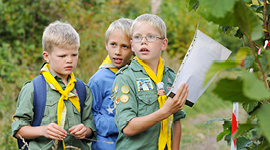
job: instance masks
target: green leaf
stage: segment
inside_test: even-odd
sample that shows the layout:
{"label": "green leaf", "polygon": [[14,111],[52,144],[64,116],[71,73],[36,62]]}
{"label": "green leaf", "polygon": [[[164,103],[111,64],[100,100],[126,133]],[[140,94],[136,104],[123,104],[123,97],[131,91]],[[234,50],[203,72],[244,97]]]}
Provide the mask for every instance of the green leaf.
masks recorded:
{"label": "green leaf", "polygon": [[259,119],[259,125],[264,135],[265,135],[269,142],[270,138],[270,121],[269,117],[270,111],[270,105],[268,104],[263,104],[260,109],[259,109],[257,114]]}
{"label": "green leaf", "polygon": [[215,121],[230,121],[232,119],[230,118],[216,118],[214,119],[213,119],[206,121],[205,125],[212,123]]}
{"label": "green leaf", "polygon": [[222,132],[217,136],[216,141],[218,142],[223,139],[224,136],[228,134],[230,134],[230,130],[226,130]]}
{"label": "green leaf", "polygon": [[237,52],[235,60],[236,62],[241,63],[241,61],[243,61],[247,56],[248,55],[252,54],[251,53],[251,49],[248,47],[241,47],[241,49]]}
{"label": "green leaf", "polygon": [[230,79],[226,78],[227,79],[221,79],[217,84],[217,85],[213,91],[213,92],[221,98],[226,101],[239,102],[251,102],[255,100],[249,98],[244,95],[243,90],[243,81],[234,79]]}
{"label": "green leaf", "polygon": [[244,67],[247,69],[252,68],[253,64],[254,66],[255,57],[253,56],[247,56],[244,62]]}
{"label": "green leaf", "polygon": [[233,136],[233,138],[237,137],[239,135],[247,132],[256,127],[257,125],[249,123],[245,123],[247,124],[242,124],[238,126],[238,128],[236,132]]}
{"label": "green leaf", "polygon": [[267,140],[264,141],[258,146],[256,150],[266,150],[270,149],[270,146]]}
{"label": "green leaf", "polygon": [[242,76],[244,82],[243,83],[243,92],[245,96],[251,99],[259,101],[270,98],[270,91],[268,90],[267,89],[262,81],[258,79],[256,75],[253,73],[246,72],[242,72],[241,74],[241,78]]}
{"label": "green leaf", "polygon": [[252,9],[247,6],[242,0],[241,0],[237,2],[236,3],[234,11],[234,14],[237,21],[240,27],[242,32],[246,33],[252,40],[257,40],[261,38],[262,38],[263,34],[262,30],[263,31],[262,23],[259,19],[259,18]]}
{"label": "green leaf", "polygon": [[270,67],[270,51],[268,50],[264,51],[264,53],[265,53],[268,60],[268,64]]}
{"label": "green leaf", "polygon": [[221,0],[210,1],[208,0],[202,0],[200,1],[201,5],[200,7],[204,7],[203,8],[205,12],[206,13],[210,14],[214,17],[219,18],[223,18],[225,17],[227,12],[229,12],[234,8],[235,0],[225,0],[227,1]]}
{"label": "green leaf", "polygon": [[198,9],[199,4],[199,0],[187,0],[187,5],[188,3],[187,7],[190,12],[192,9],[196,11],[197,7]]}
{"label": "green leaf", "polygon": [[237,149],[248,147],[250,147],[252,144],[254,142],[244,137],[240,137],[238,138],[237,139],[237,143],[236,141]]}
{"label": "green leaf", "polygon": [[253,109],[257,106],[259,102],[246,102],[242,104],[242,105],[244,109],[247,113],[251,112],[253,110],[255,110]]}
{"label": "green leaf", "polygon": [[237,23],[236,18],[235,18],[233,9],[235,4],[235,0],[225,0],[227,1],[221,0],[210,1],[208,0],[201,0],[200,2],[200,6],[197,12],[207,20],[223,26],[237,26]]}
{"label": "green leaf", "polygon": [[238,65],[236,62],[229,60],[224,61],[226,62],[214,62],[211,66],[206,74],[204,84],[205,84],[216,74],[220,71],[225,69],[234,68]]}

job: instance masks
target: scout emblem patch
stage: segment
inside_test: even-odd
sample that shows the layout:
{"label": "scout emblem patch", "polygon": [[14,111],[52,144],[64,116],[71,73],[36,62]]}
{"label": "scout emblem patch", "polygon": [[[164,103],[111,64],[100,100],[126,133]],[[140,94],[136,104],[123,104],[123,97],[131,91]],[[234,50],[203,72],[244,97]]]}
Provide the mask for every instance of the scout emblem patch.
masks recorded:
{"label": "scout emblem patch", "polygon": [[117,104],[119,104],[119,97],[117,95],[115,102]]}
{"label": "scout emblem patch", "polygon": [[127,85],[123,85],[121,88],[122,93],[126,94],[129,93],[129,87]]}
{"label": "scout emblem patch", "polygon": [[153,86],[151,81],[150,78],[138,78],[137,80],[136,78],[137,87],[138,91],[148,91],[153,89]]}
{"label": "scout emblem patch", "polygon": [[122,95],[120,98],[121,102],[126,103],[129,99],[128,95]]}
{"label": "scout emblem patch", "polygon": [[116,84],[114,90],[116,94],[118,91],[118,85]]}

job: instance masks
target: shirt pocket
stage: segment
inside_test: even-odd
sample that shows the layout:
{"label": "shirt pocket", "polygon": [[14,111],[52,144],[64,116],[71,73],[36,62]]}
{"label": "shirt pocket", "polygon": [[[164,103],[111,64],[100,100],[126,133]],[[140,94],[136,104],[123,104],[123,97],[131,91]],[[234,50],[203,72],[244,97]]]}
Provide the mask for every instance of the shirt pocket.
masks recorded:
{"label": "shirt pocket", "polygon": [[52,98],[48,97],[46,101],[46,105],[43,116],[42,120],[41,125],[46,125],[53,122],[56,123],[57,123],[57,113],[58,99],[56,100]]}
{"label": "shirt pocket", "polygon": [[72,110],[73,113],[69,113],[68,115],[68,119],[71,126],[77,125],[81,123],[82,121],[81,122],[82,117],[81,119],[81,114],[80,114],[75,106],[72,105],[74,104],[71,104],[72,108],[73,112]]}
{"label": "shirt pocket", "polygon": [[149,92],[139,92],[137,96],[138,102],[138,116],[144,116],[152,113],[158,109],[159,108],[158,101],[158,96],[155,92],[151,92],[147,91]]}

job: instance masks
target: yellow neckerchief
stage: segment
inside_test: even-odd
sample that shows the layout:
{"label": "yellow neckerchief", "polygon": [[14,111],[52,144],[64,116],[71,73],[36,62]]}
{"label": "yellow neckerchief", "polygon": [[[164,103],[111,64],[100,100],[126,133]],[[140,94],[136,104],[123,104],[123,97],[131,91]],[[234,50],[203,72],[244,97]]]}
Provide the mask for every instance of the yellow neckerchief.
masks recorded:
{"label": "yellow neckerchief", "polygon": [[[50,86],[55,88],[58,92],[62,94],[59,100],[58,101],[57,115],[58,125],[64,128],[64,124],[63,120],[61,123],[61,119],[63,111],[63,110],[66,111],[66,106],[65,108],[64,100],[68,100],[68,98],[77,109],[80,114],[80,104],[79,100],[77,96],[71,93],[70,93],[74,88],[76,80],[72,72],[70,75],[70,80],[64,91],[62,88],[56,80],[51,74],[49,71],[49,64],[47,64],[43,66],[40,73],[43,74],[43,75],[45,79],[49,84]],[[63,147],[65,150],[65,144],[63,139]]]}
{"label": "yellow neckerchief", "polygon": [[119,69],[115,67],[112,63],[111,58],[110,60],[109,55],[107,55],[107,56],[100,66],[99,69],[102,68],[107,68],[111,70],[112,72],[116,73]]}
{"label": "yellow neckerchief", "polygon": [[[161,123],[160,135],[159,136],[158,150],[164,150],[167,143],[167,146],[168,150],[171,150],[171,124],[172,124],[171,120],[173,117],[173,115],[172,115],[168,117],[168,121],[167,119],[162,120]],[[160,56],[159,61],[157,72],[157,76],[152,69],[141,60],[137,57],[135,58],[140,65],[142,65],[145,70],[150,77],[156,84],[162,81],[164,68],[164,63]],[[167,96],[165,95],[161,95],[158,97],[159,107],[160,108],[163,106],[167,99]]]}

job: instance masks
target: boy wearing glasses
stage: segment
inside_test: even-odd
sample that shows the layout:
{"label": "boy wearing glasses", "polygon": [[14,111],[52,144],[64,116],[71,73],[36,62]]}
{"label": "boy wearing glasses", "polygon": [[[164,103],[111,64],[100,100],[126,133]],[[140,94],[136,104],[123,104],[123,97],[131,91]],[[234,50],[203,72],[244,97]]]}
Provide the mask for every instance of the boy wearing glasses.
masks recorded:
{"label": "boy wearing glasses", "polygon": [[166,37],[166,25],[160,17],[150,14],[143,14],[135,19],[132,25],[132,35],[131,45],[136,57],[129,66],[122,68],[116,75],[113,87],[113,96],[116,107],[115,123],[118,129],[119,133],[116,143],[116,150],[128,149],[131,150],[143,149],[152,150],[168,150],[175,149],[179,150],[181,135],[181,126],[180,119],[184,118],[185,114],[182,110],[188,94],[188,87],[185,83],[180,87],[176,95],[172,98],[166,96],[170,89],[175,78],[175,74],[173,70],[164,65],[164,63],[160,56],[162,51],[163,51],[167,48],[168,40]]}

